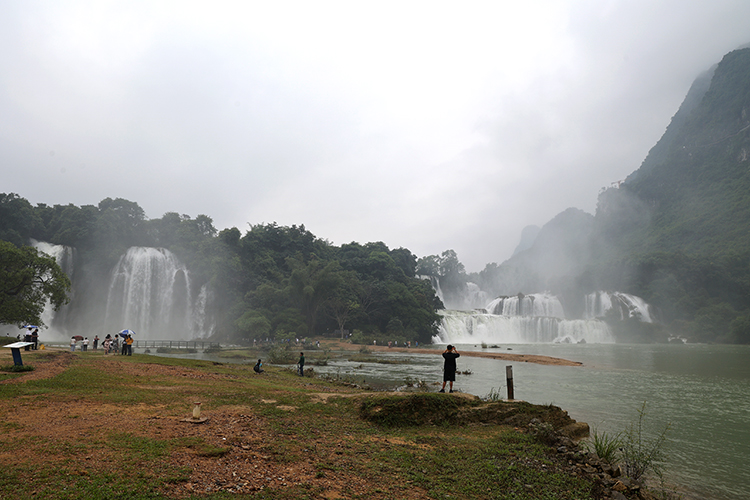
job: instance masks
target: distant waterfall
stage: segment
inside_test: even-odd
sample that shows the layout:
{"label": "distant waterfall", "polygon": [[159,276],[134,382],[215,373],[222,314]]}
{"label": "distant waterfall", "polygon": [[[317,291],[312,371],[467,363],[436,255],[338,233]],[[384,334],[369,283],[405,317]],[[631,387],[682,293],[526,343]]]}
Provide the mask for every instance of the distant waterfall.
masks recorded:
{"label": "distant waterfall", "polygon": [[[188,339],[205,336],[206,332],[201,330],[204,321],[201,316],[199,327],[196,321],[189,271],[171,252],[163,248],[131,247],[120,259],[112,272],[107,297],[105,323],[109,332],[116,332],[123,329],[135,330],[138,339]],[[203,300],[208,300],[204,294]]]}
{"label": "distant waterfall", "polygon": [[526,316],[517,315],[508,316],[474,312],[452,311],[440,311],[442,318],[439,334],[433,338],[433,343],[494,343],[498,344],[521,343],[550,343],[555,342],[578,343],[584,341],[588,343],[613,343],[614,338],[605,322],[598,320],[567,320],[556,317]]}
{"label": "distant waterfall", "polygon": [[519,294],[518,295],[509,297],[501,297],[492,301],[486,308],[489,313],[497,315],[512,316],[537,316],[550,317],[564,319],[565,313],[562,304],[556,296],[548,294],[531,294],[527,295]]}
{"label": "distant waterfall", "polygon": [[649,309],[649,306],[642,298],[624,293],[620,292],[609,292],[599,291],[587,295],[586,300],[585,319],[603,318],[609,310],[614,310],[619,320],[623,320],[629,318],[636,318],[643,322],[653,322]]}
{"label": "distant waterfall", "polygon": [[[49,256],[54,258],[56,262],[65,273],[71,278],[74,270],[74,249],[68,246],[52,244],[31,239],[31,246]],[[66,314],[67,306],[63,306],[60,310],[56,311],[48,300],[41,316],[42,320],[47,327],[59,329],[59,325],[56,323],[61,323],[58,319]]]}
{"label": "distant waterfall", "polygon": [[464,287],[460,291],[456,292],[446,293],[441,286],[440,279],[435,276],[424,276],[418,276],[424,280],[429,280],[437,296],[446,308],[460,310],[471,310],[479,308],[484,308],[489,300],[489,295],[476,284],[472,282],[466,282]]}

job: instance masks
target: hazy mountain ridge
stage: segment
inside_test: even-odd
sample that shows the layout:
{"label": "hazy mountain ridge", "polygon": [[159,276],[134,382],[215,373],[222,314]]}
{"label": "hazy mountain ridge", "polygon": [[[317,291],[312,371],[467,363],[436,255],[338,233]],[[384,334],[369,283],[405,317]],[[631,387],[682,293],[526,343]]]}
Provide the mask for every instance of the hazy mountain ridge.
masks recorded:
{"label": "hazy mountain ridge", "polygon": [[[617,188],[607,189],[600,193],[596,215],[571,217],[571,209],[564,211],[543,227],[532,247],[513,256],[499,266],[485,268],[479,279],[487,284],[495,282],[494,291],[506,294],[545,289],[563,295],[574,290],[578,294],[600,289],[621,290],[641,296],[662,310],[664,320],[676,334],[687,334],[699,339],[741,342],[750,342],[750,145],[750,47],[730,52],[715,66],[697,78],[665,132],[638,169]],[[508,281],[505,277],[518,275],[521,270],[525,280]],[[505,285],[524,287],[517,290],[504,290]]]}

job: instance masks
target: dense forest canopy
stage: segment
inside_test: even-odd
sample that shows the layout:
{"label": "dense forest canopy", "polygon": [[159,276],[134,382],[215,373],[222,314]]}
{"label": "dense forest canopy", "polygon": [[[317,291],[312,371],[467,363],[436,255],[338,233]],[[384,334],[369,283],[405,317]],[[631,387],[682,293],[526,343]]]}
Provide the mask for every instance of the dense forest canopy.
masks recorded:
{"label": "dense forest canopy", "polygon": [[437,331],[439,317],[436,312],[442,306],[429,282],[415,277],[417,258],[407,248],[390,249],[382,242],[362,244],[354,242],[338,247],[315,236],[302,225],[285,227],[273,223],[252,225],[243,235],[236,227],[217,231],[210,217],[201,214],[195,217],[168,212],[158,219],[148,219],[137,203],[122,199],[104,199],[96,206],[54,205],[33,205],[16,194],[0,194],[0,238],[18,247],[27,247],[32,239],[75,248],[77,264],[72,284],[84,286],[81,274],[104,277],[129,247],[158,247],[168,249],[188,266],[195,282],[211,284],[216,295],[214,315],[217,319],[216,336],[235,341],[250,341],[254,339],[303,337],[323,333],[343,335],[345,331],[354,331],[361,341],[378,339],[430,341]]}

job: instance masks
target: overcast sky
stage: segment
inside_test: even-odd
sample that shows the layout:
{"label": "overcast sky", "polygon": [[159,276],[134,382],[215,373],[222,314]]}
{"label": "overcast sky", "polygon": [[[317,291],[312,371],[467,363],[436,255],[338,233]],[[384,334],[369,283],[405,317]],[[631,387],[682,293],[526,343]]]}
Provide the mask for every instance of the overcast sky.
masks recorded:
{"label": "overcast sky", "polygon": [[509,258],[525,225],[542,225],[569,206],[594,213],[598,191],[634,171],[664,131],[695,77],[738,46],[750,42],[750,2],[743,0],[593,0],[454,2],[425,1],[327,2],[50,1],[0,0],[0,192],[14,192],[34,203],[93,205],[107,197],[135,200],[151,219],[169,212],[211,216],[217,229],[235,226],[243,232],[257,223],[300,224],[333,243],[384,241],[390,248],[406,247],[419,257],[454,249],[469,272]]}

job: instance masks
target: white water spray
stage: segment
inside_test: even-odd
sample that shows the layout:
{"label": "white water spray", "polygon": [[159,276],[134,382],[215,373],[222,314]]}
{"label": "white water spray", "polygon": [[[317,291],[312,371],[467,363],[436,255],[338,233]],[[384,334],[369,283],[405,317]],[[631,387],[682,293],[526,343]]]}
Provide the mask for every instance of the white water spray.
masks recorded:
{"label": "white water spray", "polygon": [[[203,317],[197,324],[194,313],[204,311],[194,311],[191,293],[190,274],[185,265],[178,260],[174,254],[164,248],[131,247],[120,259],[112,272],[108,292],[105,319],[105,323],[109,331],[115,332],[127,328],[135,331],[139,339],[188,339],[205,336]],[[204,304],[208,296],[204,294]]]}

